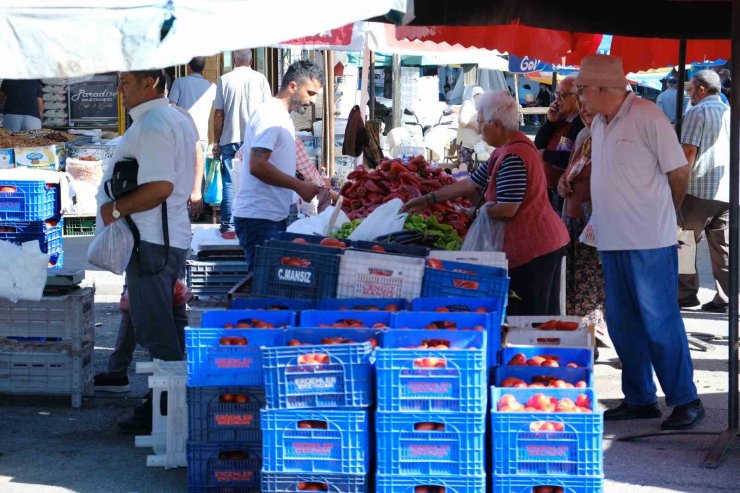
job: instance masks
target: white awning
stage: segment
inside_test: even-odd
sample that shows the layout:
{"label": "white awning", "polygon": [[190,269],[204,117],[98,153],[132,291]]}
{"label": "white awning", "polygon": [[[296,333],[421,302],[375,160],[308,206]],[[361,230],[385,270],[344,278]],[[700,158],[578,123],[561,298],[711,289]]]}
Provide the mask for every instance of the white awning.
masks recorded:
{"label": "white awning", "polygon": [[[222,51],[271,45],[286,40],[322,32],[357,21],[387,14],[391,10],[405,10],[406,0],[374,0],[359,2],[343,0],[316,0],[310,3],[300,0],[188,0],[26,0],[0,0],[0,78],[28,78],[71,77],[114,71],[149,69],[187,63],[193,56],[213,55]],[[173,24],[162,41],[162,27],[171,19]]]}

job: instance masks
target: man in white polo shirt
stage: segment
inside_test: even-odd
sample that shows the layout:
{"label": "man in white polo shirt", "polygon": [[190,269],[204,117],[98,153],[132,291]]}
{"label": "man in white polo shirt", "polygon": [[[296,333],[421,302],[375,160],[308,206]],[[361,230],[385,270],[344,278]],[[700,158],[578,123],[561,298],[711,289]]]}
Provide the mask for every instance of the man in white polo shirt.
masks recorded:
{"label": "man in white polo shirt", "polygon": [[[113,202],[101,191],[98,195],[101,219],[106,226],[129,215],[140,235],[140,244],[133,254],[126,270],[126,280],[129,296],[129,309],[137,342],[148,350],[152,358],[168,361],[182,361],[184,349],[176,327],[176,320],[184,315],[185,306],[173,307],[173,291],[178,278],[182,276],[191,241],[191,230],[187,205],[194,183],[195,146],[198,139],[197,132],[189,115],[171,106],[164,95],[166,76],[162,70],[122,72],[118,80],[123,104],[129,111],[133,122],[119,144],[103,179],[103,183],[110,179],[115,163],[131,158],[138,162],[137,189]],[[151,401],[147,400],[145,404],[136,409],[132,420],[119,423],[125,431],[151,429]]]}
{"label": "man in white polo shirt", "polygon": [[688,187],[689,170],[686,158],[670,123],[658,107],[626,90],[627,83],[620,58],[606,55],[589,55],[582,60],[576,83],[579,94],[590,111],[598,113],[591,126],[592,144],[592,166],[591,189],[593,204],[592,225],[602,260],[606,295],[606,319],[609,333],[622,363],[622,388],[625,398],[619,406],[604,413],[605,420],[649,419],[661,416],[652,374],[654,369],[666,397],[666,405],[674,407],[672,415],[660,424],[663,429],[677,430],[693,428],[705,414],[693,380],[693,367],[684,326],[676,300],[678,283],[676,211],[680,206]]}
{"label": "man in white polo shirt", "polygon": [[317,195],[319,187],[311,182],[306,182],[296,178],[296,156],[295,129],[290,115],[293,111],[304,112],[314,101],[322,86],[323,75],[318,66],[309,61],[299,61],[292,64],[284,75],[280,89],[276,97],[264,103],[251,118],[245,132],[243,148],[244,168],[240,178],[240,186],[234,202],[234,221],[240,245],[244,248],[249,271],[253,269],[255,247],[266,240],[273,238],[286,229],[290,206],[295,192],[305,201],[309,202]]}

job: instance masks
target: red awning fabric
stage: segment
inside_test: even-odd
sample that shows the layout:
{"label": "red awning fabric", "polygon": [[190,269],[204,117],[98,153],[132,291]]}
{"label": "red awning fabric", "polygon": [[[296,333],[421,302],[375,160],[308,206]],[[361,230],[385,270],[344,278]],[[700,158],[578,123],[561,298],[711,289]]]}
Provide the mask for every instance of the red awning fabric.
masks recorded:
{"label": "red awning fabric", "polygon": [[[520,56],[527,56],[540,59],[553,64],[578,65],[584,56],[596,53],[603,36],[595,34],[545,29],[515,24],[490,26],[401,26],[396,29],[396,38],[402,39],[455,43],[465,46],[504,51]],[[625,71],[630,72],[674,65],[678,63],[678,40],[621,36],[614,35],[610,54],[622,57]],[[690,40],[687,44],[687,62],[730,58],[730,40]]]}

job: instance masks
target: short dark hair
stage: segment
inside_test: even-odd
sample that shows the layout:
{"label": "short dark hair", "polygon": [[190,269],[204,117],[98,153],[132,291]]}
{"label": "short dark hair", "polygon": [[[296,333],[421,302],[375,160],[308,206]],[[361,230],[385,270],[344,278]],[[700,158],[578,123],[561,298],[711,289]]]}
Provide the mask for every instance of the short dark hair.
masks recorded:
{"label": "short dark hair", "polygon": [[294,81],[297,83],[303,79],[316,80],[323,83],[323,71],[314,62],[307,60],[299,60],[290,65],[288,69],[285,73],[281,85],[281,90],[285,89],[290,83]]}
{"label": "short dark hair", "polygon": [[152,70],[132,71],[130,72],[136,79],[140,81],[143,79],[150,77],[156,81],[157,81],[155,88],[160,94],[164,94],[165,88],[169,86],[169,77],[166,73],[164,69],[158,69],[156,70]]}
{"label": "short dark hair", "polygon": [[193,57],[188,64],[191,70],[196,73],[201,73],[204,69],[206,65],[206,57]]}

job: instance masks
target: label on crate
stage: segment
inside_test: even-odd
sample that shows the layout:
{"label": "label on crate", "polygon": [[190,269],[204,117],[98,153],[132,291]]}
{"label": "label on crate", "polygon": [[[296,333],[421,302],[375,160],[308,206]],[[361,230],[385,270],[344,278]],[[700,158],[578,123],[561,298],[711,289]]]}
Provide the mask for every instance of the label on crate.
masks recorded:
{"label": "label on crate", "polygon": [[526,457],[520,457],[520,460],[548,458],[559,458],[568,459],[571,448],[565,445],[528,445],[523,448],[526,452]]}
{"label": "label on crate", "polygon": [[214,475],[217,482],[246,482],[253,481],[255,477],[254,472],[246,470],[244,471],[214,471]]}
{"label": "label on crate", "polygon": [[301,286],[313,286],[315,283],[314,272],[310,270],[305,270],[296,268],[282,267],[274,269],[274,279],[282,283],[286,283],[295,284]]}
{"label": "label on crate", "polygon": [[250,414],[218,414],[214,415],[214,419],[215,423],[219,426],[251,426],[254,422],[255,416]]}
{"label": "label on crate", "polygon": [[290,380],[297,390],[305,391],[306,390],[334,390],[337,386],[337,377],[312,377],[308,378],[295,378]]}
{"label": "label on crate", "polygon": [[395,277],[381,277],[391,275],[392,271],[388,274],[361,274],[357,276],[356,280],[354,293],[356,297],[373,298],[398,298],[403,297],[402,293],[403,283],[402,279]]}
{"label": "label on crate", "polygon": [[334,446],[333,443],[302,442],[292,442],[292,448],[293,452],[298,455],[308,455],[316,457],[331,457]]}
{"label": "label on crate", "polygon": [[250,357],[246,358],[221,358],[217,357],[213,360],[216,367],[222,369],[236,368],[247,369],[251,368],[254,360]]}
{"label": "label on crate", "polygon": [[21,211],[21,201],[17,200],[11,200],[9,201],[0,201],[0,210],[7,212],[14,211]]}
{"label": "label on crate", "polygon": [[451,394],[452,384],[448,382],[410,382],[405,386],[410,393],[415,394],[421,394],[437,396],[448,396]]}
{"label": "label on crate", "polygon": [[409,459],[413,458],[416,459],[447,459],[451,458],[451,446],[447,445],[411,445],[406,448],[408,453],[403,456]]}

